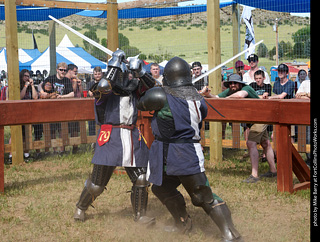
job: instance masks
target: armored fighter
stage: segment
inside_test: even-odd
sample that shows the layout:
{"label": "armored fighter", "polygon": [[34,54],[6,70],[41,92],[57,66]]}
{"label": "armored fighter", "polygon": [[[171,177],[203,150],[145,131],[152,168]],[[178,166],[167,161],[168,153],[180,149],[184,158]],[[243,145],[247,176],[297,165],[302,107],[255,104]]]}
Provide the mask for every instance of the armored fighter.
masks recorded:
{"label": "armored fighter", "polygon": [[167,231],[179,231],[183,233],[189,232],[192,227],[192,221],[186,209],[186,204],[184,198],[177,188],[181,183],[191,198],[193,205],[202,207],[219,228],[222,235],[223,241],[241,241],[241,236],[234,226],[231,217],[231,213],[226,203],[218,196],[212,192],[205,174],[204,162],[204,158],[200,143],[200,132],[202,121],[207,116],[207,107],[203,98],[192,84],[190,68],[187,62],[178,57],[174,57],[167,64],[164,70],[163,87],[156,87],[149,89],[139,101],[137,109],[150,111],[155,110],[154,116],[151,125],[155,139],[150,149],[148,171],[147,175],[150,182],[153,183],[152,191],[168,209],[175,221],[175,225],[166,227]]}
{"label": "armored fighter", "polygon": [[[155,223],[155,219],[146,216],[147,203],[148,199],[148,188],[149,184],[146,179],[146,170],[148,159],[148,148],[136,125],[138,111],[136,107],[138,99],[145,91],[154,86],[156,82],[149,74],[145,72],[142,61],[138,59],[133,59],[129,62],[126,61],[125,54],[122,50],[117,50],[112,54],[112,58],[108,64],[108,70],[105,78],[91,88],[95,98],[95,117],[96,123],[101,127],[97,139],[97,143],[94,155],[92,159],[93,169],[90,177],[85,181],[85,185],[76,206],[74,219],[84,221],[86,211],[96,198],[105,190],[114,170],[118,166],[123,166],[132,182],[131,199],[135,221],[143,224],[150,225]],[[127,79],[130,70],[136,77],[132,80]]]}

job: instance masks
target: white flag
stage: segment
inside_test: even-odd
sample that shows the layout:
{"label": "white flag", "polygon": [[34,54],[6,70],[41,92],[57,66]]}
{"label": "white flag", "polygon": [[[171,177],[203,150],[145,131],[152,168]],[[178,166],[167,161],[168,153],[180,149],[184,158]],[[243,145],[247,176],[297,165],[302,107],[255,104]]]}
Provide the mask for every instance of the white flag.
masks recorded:
{"label": "white flag", "polygon": [[254,8],[246,6],[245,6],[242,13],[241,19],[243,19],[243,20],[246,25],[246,32],[244,48],[245,51],[248,47],[250,50],[249,51],[245,53],[245,59],[247,59],[248,55],[252,54],[255,50],[254,47],[252,48],[251,49],[250,48],[252,46],[255,44],[254,28],[253,27],[252,13],[251,12]]}

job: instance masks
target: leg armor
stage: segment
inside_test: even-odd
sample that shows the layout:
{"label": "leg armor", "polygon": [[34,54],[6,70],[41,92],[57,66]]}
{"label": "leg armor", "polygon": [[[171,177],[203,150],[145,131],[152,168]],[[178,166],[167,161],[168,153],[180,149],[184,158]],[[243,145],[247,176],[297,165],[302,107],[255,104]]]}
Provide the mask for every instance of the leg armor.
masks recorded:
{"label": "leg armor", "polygon": [[190,196],[193,204],[196,206],[201,206],[204,210],[216,224],[220,230],[224,241],[241,241],[241,236],[234,226],[231,217],[231,213],[226,204],[223,200],[216,195],[212,193],[211,189],[207,184],[207,179],[204,173],[199,173],[199,174],[188,176],[179,177]]}
{"label": "leg armor", "polygon": [[176,189],[181,183],[178,177],[171,177],[164,175],[163,184],[160,186],[153,185],[152,188],[153,193],[157,196],[160,201],[165,205],[173,217],[175,222],[175,226],[170,227],[166,227],[166,231],[170,232],[177,231],[177,230],[184,234],[190,232],[192,228],[192,221],[186,210],[186,204],[184,199],[181,193]]}
{"label": "leg armor", "polygon": [[93,170],[91,176],[91,178],[87,179],[85,183],[85,186],[80,196],[80,198],[77,204],[76,205],[76,211],[74,215],[74,219],[84,221],[85,219],[85,212],[88,208],[98,196],[102,193],[110,179],[111,176],[115,168],[115,167],[106,166],[98,165],[94,165]]}
{"label": "leg armor", "polygon": [[155,219],[153,218],[148,218],[146,215],[147,206],[148,200],[148,189],[149,183],[146,179],[146,168],[132,167],[126,167],[125,169],[129,177],[133,184],[131,191],[131,201],[133,209],[134,216],[134,220],[144,224],[150,225],[155,223]]}

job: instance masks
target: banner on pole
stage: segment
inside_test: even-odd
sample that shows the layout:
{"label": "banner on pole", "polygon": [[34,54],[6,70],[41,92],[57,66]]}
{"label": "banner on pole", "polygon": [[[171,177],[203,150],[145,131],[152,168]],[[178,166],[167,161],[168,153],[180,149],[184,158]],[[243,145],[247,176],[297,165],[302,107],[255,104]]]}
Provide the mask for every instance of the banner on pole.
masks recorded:
{"label": "banner on pole", "polygon": [[251,12],[254,8],[246,6],[245,6],[242,13],[241,17],[246,25],[246,32],[245,39],[244,50],[248,49],[249,47],[249,51],[245,53],[245,60],[251,54],[255,52],[255,50],[253,46],[255,43],[255,39],[253,23],[252,14]]}

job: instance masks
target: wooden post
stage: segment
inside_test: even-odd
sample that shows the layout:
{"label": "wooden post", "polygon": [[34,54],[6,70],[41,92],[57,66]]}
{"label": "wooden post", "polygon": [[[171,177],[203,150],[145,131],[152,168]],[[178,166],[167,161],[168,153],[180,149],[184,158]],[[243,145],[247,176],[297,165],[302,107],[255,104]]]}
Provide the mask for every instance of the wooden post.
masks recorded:
{"label": "wooden post", "polygon": [[[16,6],[15,1],[5,1],[5,19],[6,39],[7,61],[8,84],[9,92],[9,100],[20,100],[20,92],[19,69],[18,50],[17,27],[17,23]],[[12,158],[13,164],[18,164],[23,162],[23,150],[22,129],[20,125],[18,126],[11,126],[11,148]]]}
{"label": "wooden post", "polygon": [[[209,69],[213,68],[221,63],[220,33],[220,9],[219,0],[208,0],[207,3],[207,22],[208,54],[208,59]],[[222,162],[222,127],[221,122],[210,122],[210,160],[214,162]],[[220,69],[209,75],[209,87],[211,87],[213,93],[217,94],[221,92],[221,73]]]}
{"label": "wooden post", "polygon": [[293,191],[292,158],[292,153],[291,134],[290,125],[286,125],[278,124],[280,125],[276,125],[277,139],[277,161],[278,159],[277,166],[277,190],[281,192],[288,192],[292,193]]}
{"label": "wooden post", "polygon": [[[239,9],[239,5],[235,3],[236,4],[232,4],[232,13],[233,31],[233,36],[232,34],[233,40],[233,54],[234,56],[240,52],[240,27],[239,22],[240,24],[239,17],[240,19]],[[238,59],[234,59],[233,62],[233,68],[234,66],[235,68],[235,63],[240,57]],[[233,73],[236,73],[236,69],[234,68],[233,71],[234,69]]]}
{"label": "wooden post", "polygon": [[50,75],[55,75],[56,73],[56,38],[56,34],[55,21],[51,20],[50,22],[49,20],[49,38],[50,56]]}
{"label": "wooden post", "polygon": [[[108,49],[114,51],[119,47],[118,32],[118,7],[117,0],[109,0],[107,3],[108,14],[107,17],[107,31]],[[108,60],[110,57],[111,56],[108,56]]]}

